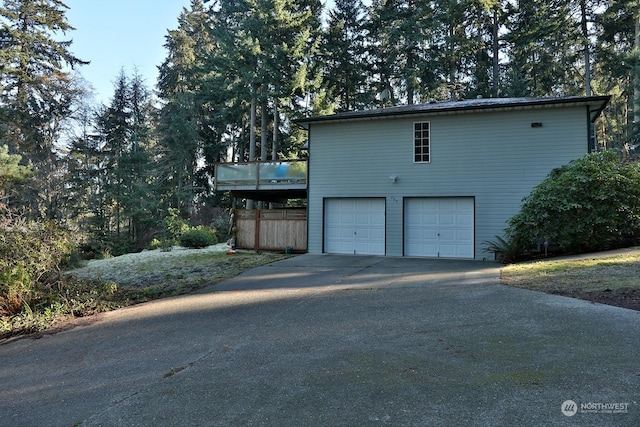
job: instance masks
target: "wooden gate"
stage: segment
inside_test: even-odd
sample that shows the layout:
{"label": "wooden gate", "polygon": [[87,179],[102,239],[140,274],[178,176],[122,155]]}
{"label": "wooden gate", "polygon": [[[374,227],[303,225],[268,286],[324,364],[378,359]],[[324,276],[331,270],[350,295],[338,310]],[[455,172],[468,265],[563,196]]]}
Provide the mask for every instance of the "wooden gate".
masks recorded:
{"label": "wooden gate", "polygon": [[236,248],[271,251],[284,251],[288,248],[297,252],[307,252],[307,213],[305,208],[292,208],[290,209],[269,209],[237,210],[235,221],[237,229],[236,236]]}

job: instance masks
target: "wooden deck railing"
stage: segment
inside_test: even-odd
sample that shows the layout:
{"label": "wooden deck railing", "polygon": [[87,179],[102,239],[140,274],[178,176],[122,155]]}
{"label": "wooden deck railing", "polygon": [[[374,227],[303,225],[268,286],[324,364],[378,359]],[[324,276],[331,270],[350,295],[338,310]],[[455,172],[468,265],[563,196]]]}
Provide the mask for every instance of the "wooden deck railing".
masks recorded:
{"label": "wooden deck railing", "polygon": [[239,163],[220,163],[215,165],[215,174],[214,189],[219,190],[252,190],[301,189],[307,189],[307,160],[290,160],[288,161],[275,161]]}

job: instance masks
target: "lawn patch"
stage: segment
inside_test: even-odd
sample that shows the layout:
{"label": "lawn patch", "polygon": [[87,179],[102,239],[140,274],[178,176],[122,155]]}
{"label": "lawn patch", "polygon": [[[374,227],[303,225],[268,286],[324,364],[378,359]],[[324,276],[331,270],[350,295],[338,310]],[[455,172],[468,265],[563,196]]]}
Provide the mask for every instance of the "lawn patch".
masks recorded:
{"label": "lawn patch", "polygon": [[571,297],[638,310],[640,310],[640,251],[631,250],[625,254],[601,258],[571,259],[549,260],[509,265],[502,269],[502,282],[507,285]]}

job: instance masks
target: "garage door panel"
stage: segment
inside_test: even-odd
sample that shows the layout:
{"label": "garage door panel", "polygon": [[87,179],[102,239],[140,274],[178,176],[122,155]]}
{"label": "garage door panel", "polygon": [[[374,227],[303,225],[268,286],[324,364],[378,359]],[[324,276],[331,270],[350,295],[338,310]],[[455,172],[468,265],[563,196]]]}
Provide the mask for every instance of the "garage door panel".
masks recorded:
{"label": "garage door panel", "polygon": [[456,257],[456,252],[455,245],[440,244],[438,250],[439,252],[439,256],[442,257],[451,258]]}
{"label": "garage door panel", "polygon": [[359,254],[372,254],[385,255],[385,199],[325,199],[325,252],[332,253]]}
{"label": "garage door panel", "polygon": [[412,198],[405,200],[404,227],[405,255],[412,256],[446,257],[459,258],[474,258],[474,203],[473,198]]}
{"label": "garage door panel", "polygon": [[457,200],[453,198],[439,198],[437,199],[433,199],[434,204],[438,204],[440,206],[440,210],[443,211],[449,210],[450,211],[456,210],[457,204]]}
{"label": "garage door panel", "polygon": [[455,239],[459,241],[465,241],[470,243],[474,242],[473,241],[474,236],[472,231],[470,230],[457,230]]}
{"label": "garage door panel", "polygon": [[463,216],[465,217],[458,217],[458,220],[456,221],[456,225],[461,227],[465,227],[472,228],[474,224],[473,217],[469,217]]}
{"label": "garage door panel", "polygon": [[341,213],[339,216],[337,221],[335,225],[354,224],[355,224],[355,222],[354,215],[349,213],[345,214],[346,213]]}
{"label": "garage door panel", "polygon": [[385,237],[385,230],[383,229],[376,228],[374,229],[369,230],[371,238],[376,239],[379,241],[384,241]]}
{"label": "garage door panel", "polygon": [[439,225],[444,226],[449,226],[454,225],[456,224],[456,220],[454,215],[450,214],[441,214],[439,218],[438,223]]}

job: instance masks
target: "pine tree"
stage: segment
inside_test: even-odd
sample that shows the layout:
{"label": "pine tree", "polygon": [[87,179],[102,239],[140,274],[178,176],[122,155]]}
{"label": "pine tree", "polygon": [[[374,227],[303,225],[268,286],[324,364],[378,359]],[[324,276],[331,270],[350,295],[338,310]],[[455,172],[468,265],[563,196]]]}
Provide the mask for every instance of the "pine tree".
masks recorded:
{"label": "pine tree", "polygon": [[99,140],[88,139],[88,148],[92,148],[97,141],[97,158],[100,169],[96,174],[99,178],[100,183],[98,200],[103,200],[105,204],[96,206],[100,211],[93,214],[102,221],[98,225],[98,233],[105,236],[114,231],[118,253],[132,249],[131,245],[136,245],[139,250],[156,219],[154,216],[157,211],[156,202],[152,194],[153,181],[151,172],[153,168],[152,157],[153,142],[151,121],[152,111],[149,92],[141,78],[136,72],[130,79],[122,70],[115,84],[113,98],[108,106],[104,106],[98,114],[96,125]]}
{"label": "pine tree", "polygon": [[21,156],[16,154],[10,154],[7,145],[3,146],[0,146],[0,208],[3,207],[5,199],[5,193],[13,184],[17,184],[25,181],[33,175],[32,169],[28,166],[20,165],[21,160]]}
{"label": "pine tree", "polygon": [[579,52],[575,48],[575,40],[581,40],[578,23],[572,19],[568,2],[552,0],[538,3],[521,1],[510,7],[508,25],[509,33],[506,37],[509,44],[509,73],[510,81],[507,93],[512,96],[539,96],[576,95],[583,93],[584,86],[576,65],[579,61]]}
{"label": "pine tree", "polygon": [[143,249],[149,231],[157,219],[153,217],[157,210],[158,203],[153,196],[152,189],[153,183],[152,174],[153,166],[151,156],[155,147],[152,135],[153,127],[151,120],[153,113],[153,108],[151,104],[151,96],[141,76],[136,71],[129,82],[129,108],[131,112],[129,125],[130,131],[130,138],[127,149],[121,160],[121,164],[128,178],[125,187],[126,192],[122,200],[123,214],[127,221],[128,241],[135,243],[137,249]]}
{"label": "pine tree", "polygon": [[[281,109],[296,108],[295,99],[306,97],[309,81],[309,60],[317,46],[320,6],[317,0],[240,0],[220,3],[220,8],[214,13],[213,32],[218,47],[209,64],[213,74],[211,87],[221,87],[231,105],[241,108],[244,112],[240,117],[236,117],[236,124],[250,123],[248,131],[244,135],[249,135],[249,160],[255,159],[254,150],[257,130],[251,117],[257,117],[256,109],[267,102],[274,115],[279,115]],[[269,114],[268,110],[260,108],[263,114]]]}
{"label": "pine tree", "polygon": [[158,178],[159,192],[163,194],[165,209],[169,207],[178,209],[185,219],[193,210],[194,201],[208,192],[208,177],[200,180],[198,174],[198,163],[207,147],[219,145],[218,137],[219,129],[224,127],[220,116],[224,116],[223,110],[224,96],[213,98],[208,93],[219,95],[217,90],[210,90],[209,86],[203,89],[203,84],[212,82],[214,70],[208,70],[205,64],[213,53],[214,47],[209,28],[211,20],[207,9],[200,0],[192,0],[189,9],[184,9],[178,19],[178,28],[169,31],[165,38],[167,57],[159,68],[159,95],[163,102],[158,128],[159,133],[158,150],[159,159]]}
{"label": "pine tree", "polygon": [[71,115],[73,104],[82,92],[66,68],[87,63],[72,55],[69,49],[72,41],[56,41],[56,35],[64,35],[72,29],[65,16],[67,6],[57,0],[5,0],[0,8],[0,62],[2,66],[0,70],[0,98],[2,125],[0,129],[0,142],[9,146],[10,150],[20,154],[35,165],[38,172],[38,179],[32,181],[34,186],[23,191],[19,203],[30,206],[32,215],[54,218],[60,214],[55,210],[63,188],[59,178],[59,157],[55,150],[55,145],[60,136],[63,122]]}
{"label": "pine tree", "polygon": [[503,35],[505,31],[506,9],[506,0],[478,0],[470,3],[470,16],[472,25],[468,27],[469,38],[475,39],[474,55],[475,59],[469,66],[470,81],[465,89],[465,97],[474,98],[478,96],[489,97],[498,97],[501,91],[502,77],[502,71],[500,63],[500,58],[503,53]]}
{"label": "pine tree", "polygon": [[369,89],[367,59],[366,35],[364,26],[366,10],[361,0],[336,0],[334,9],[329,11],[327,23],[320,55],[324,80],[324,86],[329,94],[337,101],[337,111],[345,111],[361,109],[372,106],[373,100]]}
{"label": "pine tree", "polygon": [[594,16],[596,40],[594,47],[594,62],[592,83],[596,93],[609,94],[614,95],[605,115],[608,134],[603,141],[609,146],[616,146],[621,148],[626,146],[635,146],[640,143],[640,132],[635,115],[636,109],[640,104],[636,97],[638,91],[636,88],[640,78],[640,53],[636,45],[636,24],[640,11],[640,3],[636,0],[604,1],[599,7],[603,11]]}

